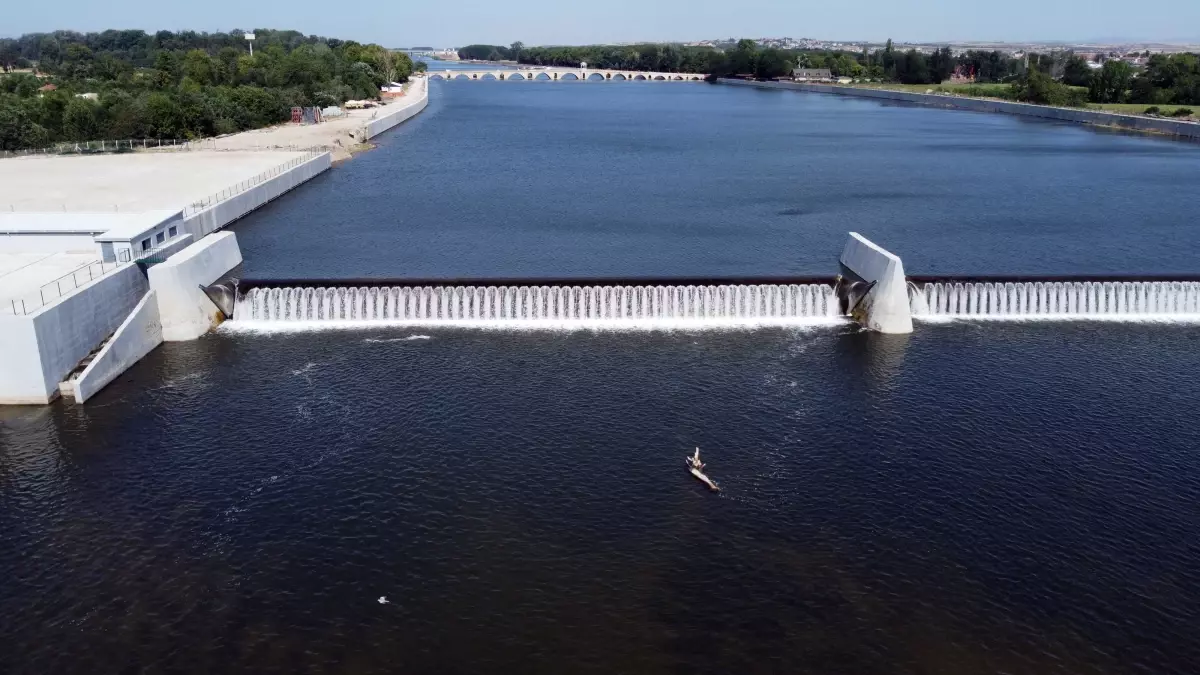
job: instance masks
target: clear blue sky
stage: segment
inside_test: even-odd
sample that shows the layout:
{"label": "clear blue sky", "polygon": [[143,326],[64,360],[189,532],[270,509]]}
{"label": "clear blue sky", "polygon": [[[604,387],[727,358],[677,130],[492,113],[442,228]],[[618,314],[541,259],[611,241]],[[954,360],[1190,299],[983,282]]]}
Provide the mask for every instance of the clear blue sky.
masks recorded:
{"label": "clear blue sky", "polygon": [[326,0],[210,0],[181,2],[157,0],[56,0],[52,2],[10,0],[3,11],[0,35],[59,29],[86,31],[116,28],[220,30],[254,27],[288,28],[334,37],[399,46],[459,46],[470,43],[582,44],[604,42],[695,40],[722,37],[780,36],[870,40],[925,41],[995,40],[1018,41],[1118,39],[1200,41],[1200,0],[1161,0],[1139,3],[1122,0],[1014,0],[974,3],[957,0],[861,0],[851,3],[780,0],[607,0],[599,10],[560,0],[504,0],[331,2]]}

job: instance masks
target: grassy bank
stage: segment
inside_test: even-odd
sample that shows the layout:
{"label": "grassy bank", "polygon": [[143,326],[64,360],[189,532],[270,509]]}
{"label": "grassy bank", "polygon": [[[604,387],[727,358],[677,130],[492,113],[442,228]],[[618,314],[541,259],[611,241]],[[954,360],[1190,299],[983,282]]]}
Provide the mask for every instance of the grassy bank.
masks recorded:
{"label": "grassy bank", "polygon": [[[1011,101],[1015,100],[1010,84],[993,83],[981,84],[944,84],[938,85],[926,84],[858,83],[844,86],[907,92],[923,94],[927,93]],[[1193,121],[1200,119],[1200,106],[1158,105],[1158,113],[1152,116]],[[1151,106],[1147,104],[1104,104],[1088,103],[1084,108],[1123,114],[1143,116]],[[1181,108],[1194,111],[1190,117],[1174,117],[1175,112]]]}

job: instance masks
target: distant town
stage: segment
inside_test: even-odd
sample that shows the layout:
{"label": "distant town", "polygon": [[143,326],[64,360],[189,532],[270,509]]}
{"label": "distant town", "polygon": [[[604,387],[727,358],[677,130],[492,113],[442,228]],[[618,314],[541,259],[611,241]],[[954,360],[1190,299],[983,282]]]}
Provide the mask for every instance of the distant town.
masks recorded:
{"label": "distant town", "polygon": [[[1148,42],[1106,43],[1035,42],[961,42],[922,43],[892,42],[895,49],[906,51],[911,49],[924,54],[931,54],[948,46],[956,57],[971,51],[996,51],[1020,59],[1031,53],[1071,52],[1092,63],[1100,64],[1107,60],[1121,60],[1136,65],[1144,65],[1149,55],[1200,52],[1200,44]],[[884,47],[886,42],[782,37],[758,37],[753,39],[760,47],[793,50],[871,52]],[[404,50],[414,54],[447,61],[459,60],[458,48],[417,47]],[[728,50],[735,47],[739,38],[725,38],[675,43],[683,46],[700,47]],[[641,44],[632,42],[610,43],[615,46]]]}

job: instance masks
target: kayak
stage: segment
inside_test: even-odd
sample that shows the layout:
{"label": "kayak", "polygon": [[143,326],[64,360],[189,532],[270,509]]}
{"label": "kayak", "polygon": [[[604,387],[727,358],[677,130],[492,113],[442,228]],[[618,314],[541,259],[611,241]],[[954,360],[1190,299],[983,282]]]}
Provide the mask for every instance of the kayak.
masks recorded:
{"label": "kayak", "polygon": [[719,491],[719,487],[703,473],[694,467],[689,465],[689,472],[696,478],[706,485],[713,491]]}

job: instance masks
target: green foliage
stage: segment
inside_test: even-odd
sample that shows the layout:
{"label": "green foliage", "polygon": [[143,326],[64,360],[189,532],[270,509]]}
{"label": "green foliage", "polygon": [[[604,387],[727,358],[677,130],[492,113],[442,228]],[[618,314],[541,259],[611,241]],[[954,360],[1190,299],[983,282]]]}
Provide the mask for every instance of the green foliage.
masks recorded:
{"label": "green foliage", "polygon": [[526,47],[522,45],[518,60],[524,64],[544,66],[578,67],[581,62],[586,62],[590,68],[689,73],[711,73],[720,70],[716,66],[726,55],[714,49],[705,47],[687,47],[671,44],[641,44],[637,45],[606,46],[602,45],[573,47]]}
{"label": "green foliage", "polygon": [[1131,100],[1137,103],[1200,105],[1200,59],[1196,54],[1184,53],[1169,55],[1157,54],[1150,57],[1144,70],[1134,80],[1132,85]]}
{"label": "green foliage", "polygon": [[1019,101],[1047,105],[1081,107],[1087,103],[1086,90],[1065,85],[1055,80],[1048,74],[1036,68],[1030,68],[1025,74],[1012,83],[1012,99]]}
{"label": "green foliage", "polygon": [[[255,54],[250,56],[241,30],[224,33],[114,31],[81,34],[65,30],[0,40],[0,65],[7,70],[24,60],[33,60],[59,90],[42,94],[39,89],[46,81],[27,73],[0,74],[0,149],[22,149],[62,141],[143,138],[191,138],[230,133],[287,121],[292,106],[335,105],[351,98],[378,98],[380,86],[389,81],[404,82],[416,68],[408,55],[372,45],[305,35],[299,32],[256,29]],[[85,93],[97,93],[99,101],[78,97]]]}
{"label": "green foliage", "polygon": [[1189,117],[1194,114],[1192,110],[1188,108],[1181,107],[1175,110],[1172,114],[1172,116],[1177,117]]}
{"label": "green foliage", "polygon": [[1090,82],[1089,98],[1093,103],[1123,103],[1127,101],[1133,80],[1133,70],[1131,65],[1123,61],[1115,60],[1105,61],[1103,68],[1094,74]]}
{"label": "green foliage", "polygon": [[1092,72],[1086,61],[1082,58],[1072,54],[1068,58],[1064,66],[1062,78],[1062,83],[1072,86],[1088,87],[1092,76]]}
{"label": "green foliage", "polygon": [[[467,60],[477,60],[490,61],[511,60],[513,56],[511,48],[501,46],[476,44],[477,45],[469,45],[458,50],[458,55],[460,59]],[[519,46],[522,43],[514,43]]]}
{"label": "green foliage", "polygon": [[1161,114],[1161,109],[1157,106],[1150,106],[1144,110],[1143,114],[1148,115],[1157,115]]}

